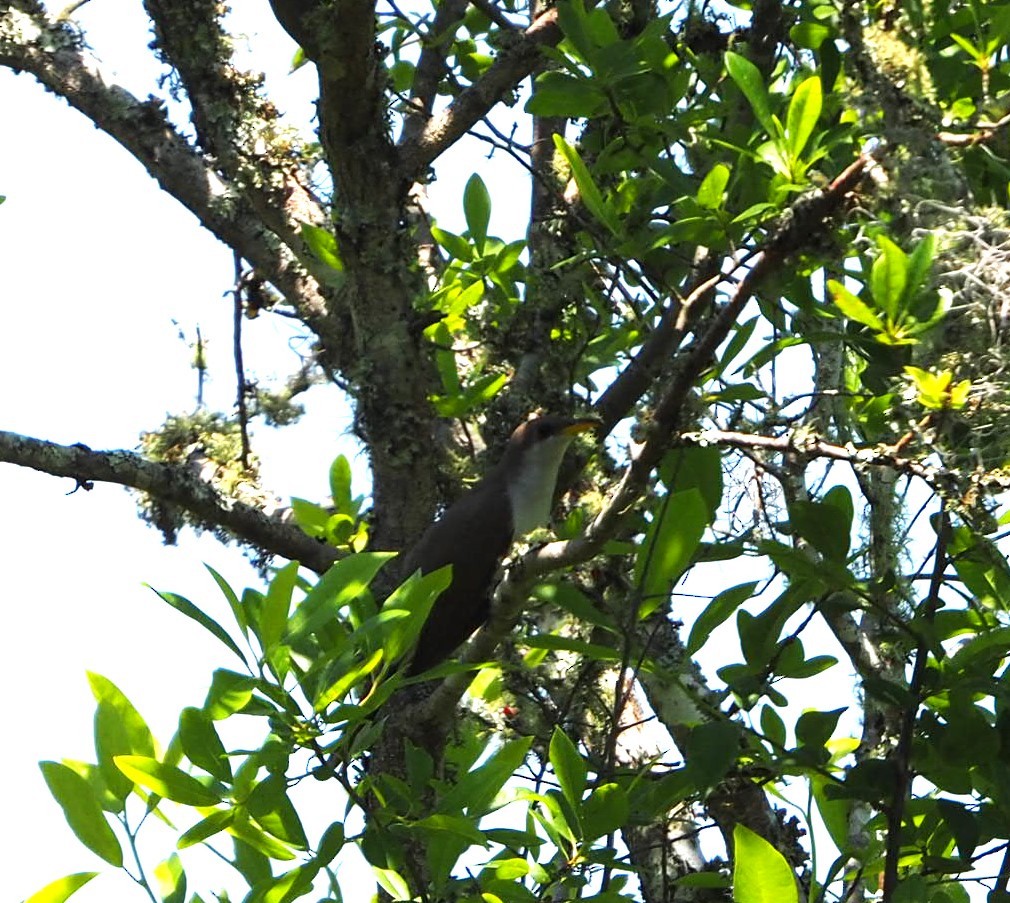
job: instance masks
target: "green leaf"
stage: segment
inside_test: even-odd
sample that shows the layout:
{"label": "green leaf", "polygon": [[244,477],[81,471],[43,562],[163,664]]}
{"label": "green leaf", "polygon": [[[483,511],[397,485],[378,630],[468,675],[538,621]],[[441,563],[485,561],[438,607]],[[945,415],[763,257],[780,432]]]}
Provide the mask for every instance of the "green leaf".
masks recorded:
{"label": "green leaf", "polygon": [[[451,566],[446,566],[420,577],[416,572],[392,592],[384,603],[377,622],[385,625],[382,641],[384,655],[387,661],[395,661],[413,646],[436,600],[451,585]],[[406,613],[403,618],[391,618],[398,612]],[[367,629],[367,625],[363,625],[362,632]]]}
{"label": "green leaf", "polygon": [[932,268],[937,246],[937,239],[935,233],[929,231],[915,246],[908,258],[907,281],[906,291],[910,293],[918,291],[925,283]]}
{"label": "green leaf", "polygon": [[413,896],[405,879],[395,870],[373,866],[372,870],[378,884],[389,896],[395,902],[412,900]]}
{"label": "green leaf", "polygon": [[612,615],[599,609],[585,593],[569,580],[560,580],[556,582],[543,583],[536,585],[531,592],[532,597],[539,601],[563,609],[586,623],[612,631],[616,631],[616,625]]}
{"label": "green leaf", "polygon": [[334,505],[339,512],[355,516],[358,512],[353,509],[351,493],[352,480],[351,467],[347,457],[341,454],[336,457],[331,464],[329,472],[329,483],[331,495]]}
{"label": "green leaf", "polygon": [[236,818],[236,809],[215,810],[181,835],[177,843],[179,850],[198,844],[230,827]]}
{"label": "green leaf", "polygon": [[432,225],[431,230],[433,238],[454,258],[466,262],[472,261],[474,257],[473,248],[467,240],[455,234]]}
{"label": "green leaf", "polygon": [[527,644],[532,648],[571,651],[592,660],[601,661],[616,661],[620,659],[620,652],[612,646],[599,643],[592,643],[572,637],[548,634],[536,634],[528,637]]}
{"label": "green leaf", "polygon": [[257,682],[252,677],[223,669],[219,669],[214,672],[203,708],[213,720],[222,720],[243,709],[250,701]]}
{"label": "green leaf", "polygon": [[315,257],[326,266],[333,270],[341,272],[344,268],[335,236],[330,231],[304,222],[301,226],[301,235],[306,245]]}
{"label": "green leaf", "polygon": [[265,652],[269,654],[280,642],[287,625],[293,591],[298,579],[299,562],[293,560],[278,571],[270,582],[258,622],[258,636]]}
{"label": "green leaf", "polygon": [[706,642],[714,629],[727,619],[746,601],[751,598],[757,585],[756,581],[731,587],[718,594],[706,607],[695,621],[690,633],[686,650],[688,656],[694,655]]}
{"label": "green leaf", "polygon": [[136,783],[153,791],[164,798],[189,806],[213,806],[221,803],[221,798],[216,793],[193,777],[173,766],[168,765],[153,758],[142,756],[116,756],[115,761],[117,766]]}
{"label": "green leaf", "polygon": [[296,858],[296,854],[284,843],[266,833],[253,822],[249,820],[236,818],[233,824],[227,828],[228,833],[240,840],[254,851],[270,859],[282,861],[289,861]]}
{"label": "green leaf", "polygon": [[474,173],[469,179],[464,189],[463,200],[464,214],[468,229],[469,235],[475,246],[478,254],[483,254],[491,212],[491,200],[490,195],[485,184],[478,174]]}
{"label": "green leaf", "polygon": [[[123,811],[126,797],[118,797],[110,791],[101,769],[98,765],[65,758],[60,761],[87,781],[100,804],[105,811],[118,814]],[[124,778],[124,780],[132,790],[133,784]],[[114,763],[109,762],[114,767]]]}
{"label": "green leaf", "polygon": [[828,743],[841,715],[846,711],[845,707],[828,711],[811,710],[802,713],[796,723],[795,730],[797,740],[800,745],[819,748],[823,747]]}
{"label": "green leaf", "polygon": [[725,60],[727,72],[740,89],[748,101],[756,117],[768,135],[772,137],[779,137],[780,130],[772,116],[764,77],[755,65],[745,58],[728,50],[725,55]]}
{"label": "green leaf", "polygon": [[831,34],[831,30],[826,26],[815,23],[807,22],[793,25],[789,31],[790,40],[798,46],[810,50],[817,50]]}
{"label": "green leaf", "polygon": [[195,765],[219,780],[230,782],[232,778],[232,771],[226,751],[213,725],[211,718],[204,710],[192,707],[183,708],[180,716],[179,735],[183,750],[188,759]]}
{"label": "green leaf", "polygon": [[549,759],[556,775],[564,797],[577,813],[581,807],[581,800],[586,787],[587,769],[584,759],[570,739],[560,727],[555,726],[549,746]]}
{"label": "green leaf", "polygon": [[64,903],[69,897],[100,873],[97,872],[81,872],[65,876],[50,883],[26,899],[24,903]]}
{"label": "green leaf", "polygon": [[[742,323],[735,324],[733,328],[733,334],[719,360],[717,371],[717,375],[723,375],[729,366],[740,353],[752,336],[758,321],[758,317],[754,317]],[[740,368],[733,372],[738,374]]]}
{"label": "green leaf", "polygon": [[688,775],[696,787],[704,792],[717,784],[735,764],[741,752],[739,727],[730,721],[719,720],[700,724],[692,729],[688,739],[686,758],[688,765]]}
{"label": "green leaf", "polygon": [[68,825],[83,845],[110,864],[118,868],[124,864],[121,846],[106,818],[91,786],[77,773],[61,763],[45,761],[39,763],[44,779],[51,793],[63,810]]}
{"label": "green leaf", "polygon": [[185,903],[187,882],[181,860],[176,853],[172,853],[166,860],[155,866],[153,874],[162,903]]}
{"label": "green leaf", "polygon": [[816,125],[822,109],[822,85],[819,76],[810,76],[797,87],[789,106],[786,124],[786,136],[792,161],[799,160]]}
{"label": "green leaf", "polygon": [[418,826],[439,834],[445,834],[457,839],[462,839],[468,844],[484,846],[488,842],[485,834],[477,828],[475,820],[467,817],[434,814],[414,822]]}
{"label": "green leaf", "polygon": [[643,618],[656,609],[669,594],[688,566],[699,544],[710,519],[708,508],[699,490],[693,488],[680,492],[671,492],[656,505],[654,517],[636,556],[635,567],[635,582],[643,601],[639,615]]}
{"label": "green leaf", "polygon": [[696,199],[699,205],[705,208],[715,210],[723,206],[724,194],[730,175],[730,168],[722,163],[718,163],[711,169],[702,182],[696,195]]}
{"label": "green leaf", "polygon": [[573,118],[591,118],[604,112],[607,107],[607,97],[596,82],[587,78],[577,77],[563,71],[551,69],[544,72],[536,79],[534,90],[525,107],[525,112],[535,116],[551,117],[562,116]]}
{"label": "green leaf", "polygon": [[202,626],[218,639],[245,664],[246,660],[239,647],[226,631],[216,622],[186,598],[173,593],[157,591],[152,586],[151,589],[164,601],[176,610],[195,621]]}
{"label": "green leaf", "polygon": [[559,134],[555,133],[552,135],[556,148],[568,162],[580,194],[581,199],[587,210],[615,236],[620,236],[620,222],[612,209],[605,201],[598,187],[576,149]]}
{"label": "green leaf", "polygon": [[733,896],[734,903],[798,903],[799,899],[795,876],[785,858],[764,838],[739,823],[734,829],[734,851]]}
{"label": "green leaf", "polygon": [[608,783],[595,787],[582,805],[582,819],[586,841],[591,841],[617,831],[628,823],[630,815],[630,805],[627,794],[623,787],[615,783]]}
{"label": "green leaf", "polygon": [[133,784],[114,765],[114,756],[126,754],[155,756],[155,744],[153,736],[145,721],[129,700],[111,680],[93,672],[88,672],[87,676],[92,693],[97,702],[94,724],[95,745],[99,768],[107,789],[120,800],[125,800],[133,788]]}
{"label": "green leaf", "polygon": [[531,736],[507,742],[482,764],[463,775],[452,789],[440,800],[437,808],[439,812],[453,814],[466,810],[468,817],[477,818],[487,813],[506,782],[522,764],[525,760],[533,740]]}
{"label": "green leaf", "polygon": [[851,503],[846,507],[818,501],[798,500],[789,506],[790,524],[794,534],[804,539],[821,554],[832,561],[843,563],[846,559],[850,544],[852,509]]}
{"label": "green leaf", "polygon": [[211,566],[205,564],[206,568],[214,579],[229,605],[236,622],[244,636],[248,636],[248,620],[244,609],[237,595],[225,579]]}
{"label": "green leaf", "polygon": [[827,287],[833,302],[846,318],[866,326],[878,332],[885,332],[885,326],[883,322],[872,309],[843,285],[835,280],[828,280]]}
{"label": "green leaf", "polygon": [[787,739],[785,724],[775,709],[767,703],[761,710],[760,719],[761,730],[767,740],[779,747],[784,747]]}
{"label": "green leaf", "polygon": [[324,867],[331,862],[345,845],[346,837],[343,822],[334,822],[325,830],[316,850],[316,860]]}
{"label": "green leaf", "polygon": [[674,449],[665,455],[659,467],[659,476],[666,488],[674,492],[680,492],[691,489],[698,490],[705,502],[708,511],[710,524],[714,519],[722,499],[723,489],[722,458],[720,450],[714,446],[706,447],[689,447]]}
{"label": "green leaf", "polygon": [[336,618],[340,609],[368,591],[368,586],[382,566],[394,557],[396,553],[380,552],[365,552],[347,556],[330,567],[309,591],[289,620],[286,642],[293,644],[302,637],[317,630],[320,626]]}
{"label": "green leaf", "polygon": [[291,846],[301,849],[307,848],[308,842],[298,815],[286,792],[286,778],[281,774],[272,774],[254,787],[246,802],[247,810],[266,831]]}
{"label": "green leaf", "polygon": [[980,822],[977,815],[961,803],[946,799],[937,799],[937,806],[955,841],[959,855],[966,861],[970,860],[979,842],[980,836]]}
{"label": "green leaf", "polygon": [[810,775],[811,785],[816,806],[832,841],[839,850],[846,850],[850,842],[850,817],[852,805],[851,800],[840,798],[830,798],[824,788],[834,786],[834,782],[823,776],[815,773]]}
{"label": "green leaf", "polygon": [[593,56],[594,44],[587,26],[587,14],[582,0],[570,0],[558,4],[558,21],[567,39],[583,60],[587,61]]}
{"label": "green leaf", "polygon": [[909,264],[905,253],[893,242],[885,236],[878,236],[878,245],[881,252],[873,263],[871,270],[870,286],[875,305],[881,309],[893,320],[897,320],[901,311],[907,283]]}

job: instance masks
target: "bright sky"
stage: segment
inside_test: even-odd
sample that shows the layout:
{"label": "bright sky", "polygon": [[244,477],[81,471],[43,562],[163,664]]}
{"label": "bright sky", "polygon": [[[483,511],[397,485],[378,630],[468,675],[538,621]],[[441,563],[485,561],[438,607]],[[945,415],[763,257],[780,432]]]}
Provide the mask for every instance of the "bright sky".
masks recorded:
{"label": "bright sky", "polygon": [[[197,379],[179,329],[192,341],[198,323],[209,344],[211,375],[207,402],[212,409],[230,410],[235,395],[230,355],[232,255],[166,194],[127,153],[26,75],[16,76],[0,71],[6,133],[0,144],[0,246],[4,249],[0,280],[4,327],[0,334],[0,428],[63,443],[81,442],[95,449],[135,448],[140,431],[157,427],[167,414],[193,409]],[[101,485],[68,496],[72,483],[0,464],[5,627],[0,679],[7,688],[5,741],[0,749],[7,816],[0,831],[5,862],[2,899],[20,900],[56,877],[82,870],[114,871],[77,843],[43,781],[36,762],[67,757],[93,761],[92,724],[94,705],[84,673],[90,669],[111,678],[131,699],[165,745],[182,706],[202,703],[213,667],[223,662],[218,643],[160,601],[143,584],[181,593],[228,623],[225,606],[202,564],[209,563],[239,588],[261,582],[239,553],[210,538],[184,533],[177,548],[164,547],[158,534],[135,518],[133,499],[120,487]],[[265,483],[282,496],[326,496],[328,463],[341,452],[365,468],[349,430],[349,411],[335,389],[314,391],[304,423],[277,433],[261,428],[254,445],[264,460]],[[80,9],[80,20],[106,72],[140,97],[154,90],[158,69],[146,47],[150,39],[140,4],[89,4]],[[238,22],[259,67],[266,67],[271,94],[296,124],[311,117],[312,67],[288,75],[294,45],[269,17],[267,0],[243,0]],[[257,377],[283,376],[298,366],[287,321],[264,316],[245,326],[247,367]],[[482,151],[455,156],[432,192],[447,228],[462,230],[459,201],[467,176],[476,169],[492,176]],[[72,898],[83,903],[139,900],[143,895],[129,880],[103,875]],[[514,236],[525,214],[526,188],[517,189],[513,209],[494,209],[491,229]],[[493,176],[516,175],[516,167],[506,162]]]}

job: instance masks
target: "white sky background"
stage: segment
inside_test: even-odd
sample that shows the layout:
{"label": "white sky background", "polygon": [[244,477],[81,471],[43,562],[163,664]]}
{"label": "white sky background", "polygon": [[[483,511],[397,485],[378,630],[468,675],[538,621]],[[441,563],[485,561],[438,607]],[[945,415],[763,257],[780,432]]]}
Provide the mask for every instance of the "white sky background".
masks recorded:
{"label": "white sky background", "polygon": [[[173,318],[192,341],[197,323],[209,345],[208,407],[229,412],[235,393],[231,348],[232,254],[154,182],[131,156],[32,78],[0,71],[5,133],[0,141],[0,276],[3,327],[0,338],[0,428],[63,443],[81,442],[95,449],[135,448],[139,433],[195,406],[196,374]],[[182,706],[202,703],[213,668],[226,662],[219,642],[156,598],[143,583],[185,595],[228,624],[226,609],[202,562],[212,565],[237,588],[262,583],[238,551],[185,531],[177,548],[163,546],[159,534],[136,519],[133,499],[122,487],[105,485],[68,495],[72,482],[0,464],[3,631],[0,682],[5,689],[4,736],[0,749],[0,772],[5,778],[0,838],[4,866],[0,901],[19,900],[61,875],[91,869],[104,873],[72,898],[85,903],[140,900],[144,893],[80,845],[67,826],[36,765],[40,759],[94,759],[91,722],[95,705],[84,674],[89,669],[111,678],[134,702],[163,745],[171,738]],[[365,461],[350,434],[350,412],[334,388],[309,394],[309,413],[300,425],[280,431],[258,428],[253,446],[264,459],[264,483],[281,496],[326,496],[328,465],[339,452],[349,455],[364,482]],[[160,69],[147,47],[151,35],[140,4],[93,3],[80,9],[79,20],[106,73],[140,98],[155,90]],[[462,232],[461,195],[466,180],[475,169],[496,186],[491,231],[516,238],[528,213],[528,189],[520,170],[502,154],[489,166],[483,144],[443,166],[431,194],[443,226]],[[295,125],[310,121],[315,83],[312,67],[287,74],[295,46],[273,21],[266,0],[242,0],[234,16],[258,67],[267,70],[269,94]],[[246,366],[255,378],[283,377],[297,367],[288,321],[265,315],[244,323]],[[502,178],[518,178],[516,191],[501,191]]]}

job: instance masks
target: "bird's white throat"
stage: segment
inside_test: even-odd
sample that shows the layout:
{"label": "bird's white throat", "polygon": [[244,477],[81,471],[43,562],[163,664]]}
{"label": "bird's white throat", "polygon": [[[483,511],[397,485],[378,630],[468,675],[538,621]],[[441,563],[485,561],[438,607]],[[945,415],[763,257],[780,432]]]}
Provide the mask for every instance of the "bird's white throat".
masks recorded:
{"label": "bird's white throat", "polygon": [[559,467],[565,452],[573,437],[569,435],[561,434],[537,443],[524,451],[520,465],[510,477],[508,488],[512,511],[514,535],[517,538],[546,523],[549,518]]}

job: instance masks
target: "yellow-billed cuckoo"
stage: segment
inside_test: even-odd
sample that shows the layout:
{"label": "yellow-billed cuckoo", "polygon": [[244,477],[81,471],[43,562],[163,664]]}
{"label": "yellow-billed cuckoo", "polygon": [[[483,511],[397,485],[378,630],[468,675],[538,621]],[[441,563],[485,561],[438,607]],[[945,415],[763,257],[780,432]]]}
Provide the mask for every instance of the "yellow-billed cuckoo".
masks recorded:
{"label": "yellow-billed cuckoo", "polygon": [[415,675],[441,662],[489,618],[493,576],[513,541],[548,521],[562,455],[576,435],[599,425],[596,419],[546,416],[526,421],[513,431],[500,462],[476,485],[445,511],[442,517],[430,526],[406,557],[404,575],[420,570],[423,575],[451,564],[453,581],[435,602],[421,632],[408,673]]}

